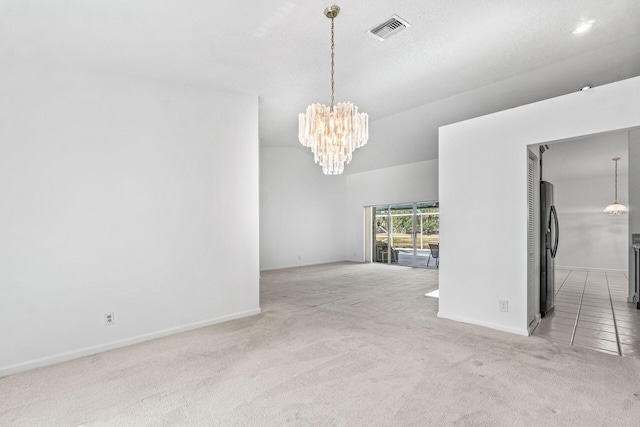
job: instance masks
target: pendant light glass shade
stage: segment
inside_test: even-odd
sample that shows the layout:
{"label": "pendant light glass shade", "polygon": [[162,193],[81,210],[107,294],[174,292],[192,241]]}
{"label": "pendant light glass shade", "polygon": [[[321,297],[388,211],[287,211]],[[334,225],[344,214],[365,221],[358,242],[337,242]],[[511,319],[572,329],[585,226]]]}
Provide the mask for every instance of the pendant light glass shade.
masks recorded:
{"label": "pendant light glass shade", "polygon": [[334,106],[334,20],[341,9],[335,5],[327,8],[324,12],[326,17],[331,18],[331,106],[327,106],[316,103],[309,105],[305,113],[299,113],[299,140],[302,145],[310,148],[314,155],[314,161],[321,166],[324,174],[335,175],[343,173],[345,164],[351,161],[353,151],[367,143],[368,139],[368,114],[358,112],[358,107],[351,103],[339,103]]}
{"label": "pendant light glass shade", "polygon": [[619,203],[614,203],[604,208],[604,212],[610,215],[620,215],[624,213],[628,212],[628,208],[625,206]]}
{"label": "pendant light glass shade", "polygon": [[613,216],[621,215],[629,211],[627,207],[617,202],[617,163],[620,158],[616,157],[612,159],[615,163],[615,184],[614,203],[606,207],[603,212]]}

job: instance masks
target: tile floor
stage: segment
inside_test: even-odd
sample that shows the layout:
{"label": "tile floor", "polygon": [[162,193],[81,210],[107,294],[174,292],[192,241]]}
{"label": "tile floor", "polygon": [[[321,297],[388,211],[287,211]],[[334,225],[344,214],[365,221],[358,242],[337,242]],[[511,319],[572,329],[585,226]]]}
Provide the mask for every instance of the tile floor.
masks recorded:
{"label": "tile floor", "polygon": [[556,268],[556,297],[554,310],[539,323],[532,334],[554,341],[588,348],[614,355],[633,357],[640,357],[640,310],[636,309],[634,304],[626,302],[628,291],[628,279],[626,274],[621,272],[574,270]]}

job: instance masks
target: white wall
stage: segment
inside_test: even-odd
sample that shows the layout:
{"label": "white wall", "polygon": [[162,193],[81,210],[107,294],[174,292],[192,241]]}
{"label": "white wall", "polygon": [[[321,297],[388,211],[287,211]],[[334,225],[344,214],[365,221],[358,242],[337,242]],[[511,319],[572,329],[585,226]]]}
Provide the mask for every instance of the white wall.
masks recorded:
{"label": "white wall", "polygon": [[[527,335],[527,253],[526,243],[527,205],[527,145],[559,140],[640,126],[640,78],[633,78],[556,98],[469,120],[440,128],[439,155],[440,242],[441,255],[439,317],[477,324],[520,334]],[[509,300],[509,313],[499,312],[499,300]],[[478,247],[484,253],[487,257],[478,257]]]}
{"label": "white wall", "polygon": [[559,247],[556,259],[556,267],[628,271],[628,215],[612,216],[603,213],[603,208],[614,202],[614,166],[613,157],[620,157],[618,164],[618,201],[628,206],[628,198],[629,132],[625,130],[581,138],[569,141],[550,144],[548,149],[544,154],[544,179],[554,184],[555,204],[560,222]]}
{"label": "white wall", "polygon": [[[631,242],[631,234],[640,234],[640,130],[634,130],[629,133],[629,173],[628,180],[630,184],[628,193],[629,199],[629,242]],[[632,297],[635,291],[635,254],[629,243],[629,293],[630,297],[629,302],[632,302]]]}
{"label": "white wall", "polygon": [[[560,224],[559,247],[555,262],[557,267],[575,268],[597,270],[616,270],[626,272],[628,268],[628,215],[612,216],[604,214],[602,210],[613,202],[613,162],[609,159],[611,163],[611,176],[605,177],[580,178],[569,180],[553,181],[556,207]],[[627,205],[627,185],[628,179],[626,174],[619,174],[618,187],[619,201]]]}
{"label": "white wall", "polygon": [[372,171],[346,175],[346,188],[347,208],[345,220],[346,226],[345,234],[346,238],[344,246],[346,259],[353,261],[364,261],[364,207],[367,206],[407,202],[438,201],[438,160],[430,160],[404,165],[380,169]]}
{"label": "white wall", "polygon": [[345,175],[329,176],[322,173],[321,167],[315,164],[311,154],[297,148],[262,146],[260,150],[260,270],[267,270],[340,261],[344,260]]}
{"label": "white wall", "polygon": [[322,175],[321,168],[313,162],[313,157],[300,149],[283,147],[262,147],[260,153],[260,269],[267,270],[348,260],[364,262],[364,207],[381,204],[437,200],[437,160],[425,161],[360,173],[331,176]]}
{"label": "white wall", "polygon": [[[0,75],[0,366],[0,375],[89,354],[175,332],[259,312],[258,217],[258,97],[191,87],[182,87],[135,79],[27,65],[3,65]],[[113,311],[116,324],[104,326],[104,314]]]}

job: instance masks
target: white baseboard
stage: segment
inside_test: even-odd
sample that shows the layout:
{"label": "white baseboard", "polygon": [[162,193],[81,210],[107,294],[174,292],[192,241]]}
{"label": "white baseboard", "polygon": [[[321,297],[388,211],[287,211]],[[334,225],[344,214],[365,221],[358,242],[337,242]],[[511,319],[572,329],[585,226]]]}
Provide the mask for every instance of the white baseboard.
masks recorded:
{"label": "white baseboard", "polygon": [[503,325],[496,324],[488,322],[480,321],[459,316],[446,314],[440,311],[437,313],[437,317],[440,318],[452,320],[459,322],[481,326],[501,331],[515,334],[519,335],[528,336],[529,332],[527,328],[521,329],[517,328],[507,327]]}
{"label": "white baseboard", "polygon": [[286,265],[275,267],[260,268],[260,272],[266,272],[286,269],[290,269],[300,267],[320,266],[322,265],[338,263],[346,262],[348,260],[344,259],[338,259],[331,261],[323,261],[307,263],[298,263],[294,265]]}
{"label": "white baseboard", "polygon": [[0,367],[0,378],[21,372],[84,357],[111,350],[159,338],[228,321],[260,314],[262,309],[257,308],[249,310],[215,318],[141,335],[94,346],[79,349],[51,356],[31,360],[26,362]]}

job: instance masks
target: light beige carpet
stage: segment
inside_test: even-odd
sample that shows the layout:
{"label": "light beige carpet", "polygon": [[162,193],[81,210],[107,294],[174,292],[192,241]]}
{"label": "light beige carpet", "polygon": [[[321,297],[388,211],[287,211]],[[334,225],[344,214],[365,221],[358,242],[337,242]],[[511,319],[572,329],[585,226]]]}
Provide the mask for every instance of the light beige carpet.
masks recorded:
{"label": "light beige carpet", "polygon": [[437,287],[437,271],[388,266],[344,263],[262,273],[262,314],[0,379],[0,426],[157,425],[324,425],[365,426],[373,425],[550,426],[637,426],[640,419],[640,361],[552,343],[538,337],[523,337],[435,318],[437,299],[423,296]]}

